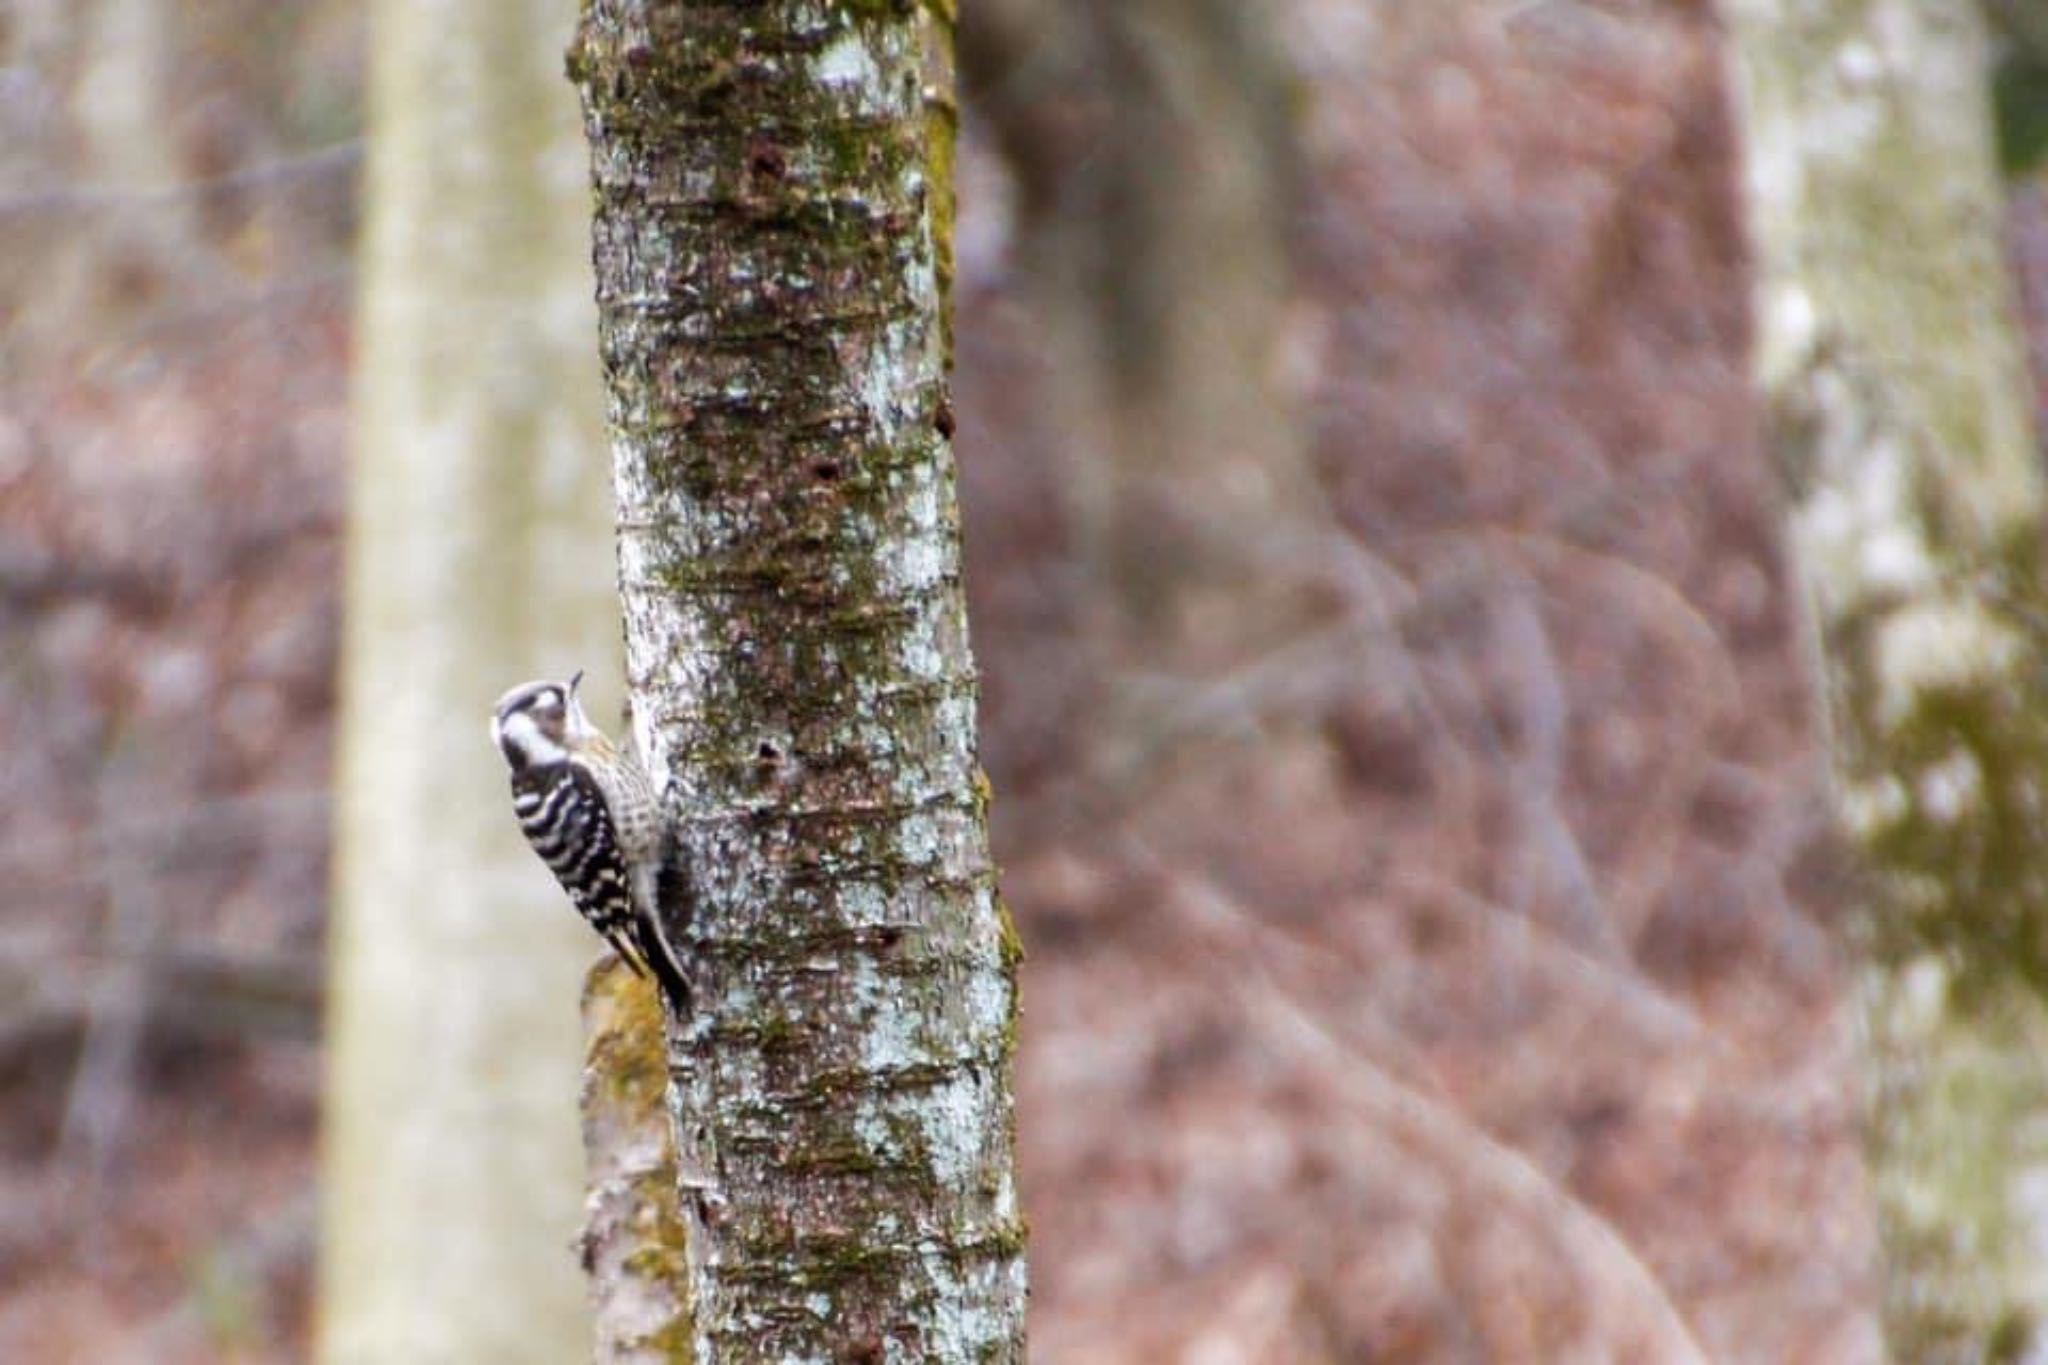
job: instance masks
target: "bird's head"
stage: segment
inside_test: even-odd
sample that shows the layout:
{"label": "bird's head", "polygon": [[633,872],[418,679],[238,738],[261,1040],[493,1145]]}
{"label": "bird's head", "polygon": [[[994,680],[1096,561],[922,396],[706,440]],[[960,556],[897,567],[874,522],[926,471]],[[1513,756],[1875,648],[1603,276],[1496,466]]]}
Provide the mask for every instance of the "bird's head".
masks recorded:
{"label": "bird's head", "polygon": [[535,681],[522,684],[505,693],[495,705],[490,729],[492,740],[515,771],[563,762],[589,742],[595,733],[576,695],[583,674],[580,669],[567,682]]}

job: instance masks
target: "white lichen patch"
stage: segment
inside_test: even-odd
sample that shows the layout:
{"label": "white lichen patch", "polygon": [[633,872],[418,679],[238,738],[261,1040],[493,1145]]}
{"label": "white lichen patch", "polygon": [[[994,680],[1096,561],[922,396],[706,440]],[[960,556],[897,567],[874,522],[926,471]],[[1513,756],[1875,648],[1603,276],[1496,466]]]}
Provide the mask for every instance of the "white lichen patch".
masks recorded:
{"label": "white lichen patch", "polygon": [[1846,784],[1838,796],[1838,805],[1845,828],[1857,840],[1866,842],[1894,828],[1907,817],[1912,808],[1911,794],[1903,780],[1888,773],[1874,779]]}
{"label": "white lichen patch", "polygon": [[[1809,365],[1818,336],[1818,314],[1811,293],[1796,280],[1773,280],[1770,287],[1763,291],[1763,307],[1759,337],[1758,368],[1768,381],[1789,376]],[[1771,154],[1760,149],[1754,155],[1767,161]],[[1778,159],[1798,165],[1797,159],[1780,155]],[[1752,179],[1766,172],[1752,170]]]}
{"label": "white lichen patch", "polygon": [[1886,60],[1871,43],[1852,39],[1837,52],[1833,65],[1836,74],[1844,86],[1851,90],[1871,89],[1886,72]]}
{"label": "white lichen patch", "polygon": [[813,60],[811,76],[820,84],[830,88],[862,92],[873,90],[883,84],[883,73],[858,28],[846,28]]}
{"label": "white lichen patch", "polygon": [[897,637],[895,659],[897,676],[906,681],[931,682],[944,680],[959,661],[945,647],[945,633],[943,629],[947,607],[945,603],[928,598],[915,604],[912,617]]}
{"label": "white lichen patch", "polygon": [[1850,88],[1844,81],[1842,98],[1816,106],[1802,127],[1805,155],[1814,160],[1851,160],[1867,154],[1866,149],[1881,135],[1892,112],[1889,104],[1872,83]]}
{"label": "white lichen patch", "polygon": [[1794,539],[1812,580],[1837,610],[1850,610],[1876,595],[1906,595],[1926,588],[1936,580],[1937,564],[1913,493],[1918,467],[1914,452],[1904,439],[1863,432],[1840,410],[1856,401],[1845,385],[1818,371],[1810,377],[1830,432],[1849,432],[1848,439],[1822,438],[1814,484],[1792,516]]}
{"label": "white lichen patch", "polygon": [[894,980],[884,977],[870,961],[860,960],[849,971],[849,988],[854,998],[866,1004],[867,1023],[861,1038],[861,1063],[869,1072],[885,1074],[903,1071],[928,1060],[922,1039],[925,1020],[921,1002],[906,1000]]}
{"label": "white lichen patch", "polygon": [[1921,702],[1933,691],[1965,689],[1999,677],[2014,667],[2024,644],[2010,627],[1993,617],[1981,603],[1965,599],[1939,597],[1908,604],[1884,620],[1876,632],[1874,669],[1880,685],[1877,721],[1888,728],[1914,717]]}
{"label": "white lichen patch", "polygon": [[1909,1034],[1923,1034],[1938,1028],[1945,1016],[1953,973],[1947,963],[1932,954],[1924,954],[1899,968],[1892,976],[1887,1023],[1887,1028]]}
{"label": "white lichen patch", "polygon": [[863,1144],[869,1154],[879,1159],[895,1160],[899,1155],[895,1150],[895,1144],[882,1099],[872,1096],[862,1098],[858,1110],[851,1121],[853,1131]]}
{"label": "white lichen patch", "polygon": [[897,848],[906,863],[920,866],[930,864],[937,860],[944,846],[938,820],[932,814],[919,812],[906,817],[899,826],[897,833]]}
{"label": "white lichen patch", "polygon": [[903,118],[916,116],[916,84],[900,79],[905,67],[916,65],[915,35],[904,32],[904,26],[878,26],[846,22],[836,13],[841,7],[828,1],[822,8],[810,11],[806,22],[815,27],[839,29],[810,62],[806,72],[814,83],[836,96],[851,111],[874,117]]}
{"label": "white lichen patch", "polygon": [[903,473],[899,504],[901,523],[891,542],[877,548],[876,567],[880,586],[892,594],[913,597],[923,595],[942,582],[952,567],[952,547],[948,532],[953,509],[944,494],[943,476],[933,462],[924,462]]}
{"label": "white lichen patch", "polygon": [[1001,931],[993,888],[983,888],[977,896],[977,937],[997,956],[972,973],[965,990],[964,1007],[972,1027],[1000,1032],[1006,1022],[1011,1001],[1011,986],[1001,967],[998,944]]}
{"label": "white lichen patch", "polygon": [[985,1117],[994,1111],[993,1097],[977,1071],[959,1071],[945,1084],[934,1087],[915,1100],[913,1112],[929,1156],[931,1176],[947,1188],[961,1188],[980,1172],[987,1159],[990,1139]]}
{"label": "white lichen patch", "polygon": [[929,532],[906,538],[901,544],[891,566],[893,579],[900,588],[909,591],[927,590],[939,583],[948,570],[952,557],[949,546],[935,533]]}
{"label": "white lichen patch", "polygon": [[[935,354],[925,328],[915,323],[890,322],[868,341],[867,353],[853,384],[854,395],[874,422],[877,438],[888,444],[907,436],[906,410],[901,397],[936,376]],[[917,274],[911,273],[905,293],[914,301],[928,301],[928,296],[916,289]],[[913,477],[929,480],[934,474],[928,466],[910,471]]]}
{"label": "white lichen patch", "polygon": [[[931,1320],[925,1360],[974,1361],[988,1359],[990,1349],[1000,1350],[1014,1343],[1009,1314],[1023,1299],[1025,1284],[1021,1258],[985,1262],[960,1270],[947,1259],[942,1248],[928,1245],[922,1249],[925,1273],[939,1290],[938,1309]],[[995,1358],[1012,1359],[1007,1352]]]}
{"label": "white lichen patch", "polygon": [[1967,750],[1957,750],[1942,761],[1922,772],[1917,781],[1920,810],[1925,816],[1942,824],[1955,824],[1974,810],[1983,791],[1983,773],[1976,756]]}
{"label": "white lichen patch", "polygon": [[890,909],[889,897],[881,886],[871,882],[841,882],[837,892],[837,903],[840,916],[848,925],[871,926],[888,922]]}

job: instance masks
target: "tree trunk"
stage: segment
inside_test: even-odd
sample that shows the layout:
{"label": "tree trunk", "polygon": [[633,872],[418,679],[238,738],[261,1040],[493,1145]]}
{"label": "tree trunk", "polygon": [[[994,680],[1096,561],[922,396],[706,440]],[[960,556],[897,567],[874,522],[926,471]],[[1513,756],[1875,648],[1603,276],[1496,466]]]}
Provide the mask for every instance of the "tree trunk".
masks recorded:
{"label": "tree trunk", "polygon": [[1733,5],[1760,277],[1758,353],[1769,443],[1789,488],[1791,535],[1819,637],[1841,818],[1862,867],[1862,982],[1870,1039],[1870,1159],[1889,1258],[1883,1308],[1895,1358],[1919,1362],[2036,1358],[2048,1344],[2041,1319],[2048,1308],[2048,1217],[2039,1198],[2048,1163],[2038,1136],[2048,1115],[2048,790],[2048,606],[2040,589],[2043,489],[2003,257],[1981,18],[1972,0],[1741,0]]}
{"label": "tree trunk", "polygon": [[584,996],[587,1061],[581,1107],[590,1175],[582,1249],[585,1268],[590,1277],[595,1322],[594,1361],[604,1365],[687,1365],[692,1361],[687,1289],[686,1234],[681,1220],[674,1142],[666,1103],[667,1067],[662,1012],[653,984],[610,957],[591,973]]}
{"label": "tree trunk", "polygon": [[943,312],[950,262],[952,108],[950,4],[591,0],[571,55],[592,145],[601,348],[609,381],[629,662],[639,739],[671,796],[697,880],[692,921],[670,927],[697,967],[699,1000],[669,1049],[697,1360],[1013,1360],[1023,1359],[1024,1237],[1012,1172],[1011,1090],[1015,950],[986,844],[986,786],[975,761],[974,680],[960,587]]}
{"label": "tree trunk", "polygon": [[598,393],[587,344],[592,326],[580,139],[559,59],[570,16],[559,0],[396,0],[377,9],[360,314],[334,927],[320,1347],[326,1361],[564,1362],[588,1352],[588,1315],[571,1245],[583,1181],[574,1100],[579,1052],[575,997],[595,942],[516,831],[501,761],[484,735],[492,697],[524,677],[606,667],[619,651]]}
{"label": "tree trunk", "polygon": [[[984,0],[963,21],[971,101],[990,124],[1021,187],[1033,288],[1051,334],[1052,389],[1069,458],[1061,473],[1100,609],[1094,641],[1150,675],[1208,678],[1267,655],[1327,617],[1328,544],[1337,534],[1279,363],[1293,279],[1287,238],[1299,177],[1287,66],[1270,38],[1277,16],[1237,0]],[[1089,747],[1110,750],[1115,768],[1148,718],[1124,705],[1109,709]]]}
{"label": "tree trunk", "polygon": [[[1286,237],[1296,172],[1286,69],[1265,31],[1275,18],[1237,0],[1126,0],[1069,13],[1074,26],[1092,30],[1107,110],[1093,152],[1078,151],[1071,164],[1094,169],[1094,187],[1083,201],[1099,211],[1093,253],[1068,246],[1065,307],[1094,312],[1093,326],[1066,326],[1058,353],[1086,373],[1068,380],[1102,414],[1107,446],[1074,475],[1093,489],[1079,509],[1084,541],[1114,614],[1108,629],[1145,667],[1201,676],[1244,665],[1303,633],[1319,613],[1305,566],[1335,533],[1294,409],[1277,378],[1279,337],[1292,276]],[[1072,211],[1055,230],[1072,237]]]}

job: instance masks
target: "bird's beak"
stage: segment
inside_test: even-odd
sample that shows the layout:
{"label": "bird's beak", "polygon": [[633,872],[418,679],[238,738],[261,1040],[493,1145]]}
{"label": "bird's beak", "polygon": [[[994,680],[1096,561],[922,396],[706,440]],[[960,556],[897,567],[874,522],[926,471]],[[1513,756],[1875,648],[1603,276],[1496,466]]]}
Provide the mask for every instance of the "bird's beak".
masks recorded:
{"label": "bird's beak", "polygon": [[584,675],[584,670],[579,668],[572,676],[568,684],[568,690],[572,699],[576,695],[581,679]]}

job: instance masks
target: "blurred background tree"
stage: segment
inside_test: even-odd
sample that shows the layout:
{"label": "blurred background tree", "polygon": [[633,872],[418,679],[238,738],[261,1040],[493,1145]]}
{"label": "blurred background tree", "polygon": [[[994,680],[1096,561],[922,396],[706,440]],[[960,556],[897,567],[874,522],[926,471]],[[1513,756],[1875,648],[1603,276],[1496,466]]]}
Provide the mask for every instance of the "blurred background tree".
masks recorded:
{"label": "blurred background tree", "polygon": [[606,449],[600,422],[580,130],[558,56],[569,32],[560,4],[403,0],[373,10],[365,225],[360,248],[347,606],[336,788],[338,799],[324,1136],[319,1355],[328,1361],[567,1361],[588,1353],[586,1293],[570,1248],[583,1188],[576,1108],[578,982],[598,945],[515,830],[501,758],[485,738],[490,705],[503,690],[532,676],[617,675],[619,646]]}
{"label": "blurred background tree", "polygon": [[[1309,460],[1296,396],[1283,383],[1282,323],[1294,286],[1289,236],[1298,206],[1299,158],[1285,62],[1263,15],[1233,3],[1136,3],[1107,7],[1056,0],[996,0],[966,17],[963,57],[976,107],[1016,179],[1020,261],[1055,342],[1048,356],[1063,429],[1077,439],[1061,451],[1067,506],[1090,574],[1104,589],[1095,643],[1185,674],[1243,664],[1307,627],[1314,613],[1304,587],[1325,571],[1329,511]],[[1141,719],[1116,709],[1092,739],[1112,747],[1143,742],[1112,727]]]}
{"label": "blurred background tree", "polygon": [[[1759,274],[1757,370],[1765,404],[1767,448],[1787,484],[1790,539],[1809,594],[1831,713],[1835,793],[1860,876],[1856,883],[1868,1041],[1871,1166],[1886,1256],[1885,1323],[1894,1358],[1928,1362],[2027,1358],[2043,1349],[2048,1283],[2037,1251],[2048,1234],[2033,1194],[2044,1170],[2036,1134],[2048,1109],[2048,831],[2038,814],[2048,803],[2048,608],[2042,581],[2044,492],[2025,359],[1999,226],[2002,197],[1987,35],[1976,5],[1908,0],[1851,6],[1817,3],[1734,5]],[[2028,159],[2009,136],[2006,165]]]}
{"label": "blurred background tree", "polygon": [[[1034,1239],[1033,1347],[1048,1359],[1660,1359],[1875,1360],[1881,1293],[1858,1131],[1855,987],[1820,729],[1782,544],[1782,492],[1759,399],[1729,30],[1703,5],[1305,0],[1079,11],[989,0],[964,7],[956,398],[966,541],[997,849],[1027,943],[1018,1151]],[[288,1360],[308,1350],[319,982],[348,340],[357,319],[351,243],[364,31],[352,4],[15,4],[0,20],[0,614],[10,641],[0,705],[7,910],[0,936],[0,1357]],[[2048,304],[2048,205],[2030,176],[2005,219],[2032,336]],[[146,115],[156,171],[93,164],[100,127]],[[503,799],[473,709],[447,742],[479,765],[476,819],[496,824]],[[100,104],[92,69],[153,73],[158,92]],[[2001,80],[2009,146],[2023,146],[2028,84]],[[157,52],[108,50],[115,31],[158,34]],[[590,956],[565,923],[568,982]],[[531,58],[552,83],[559,35]],[[580,179],[548,181],[580,213]]]}

